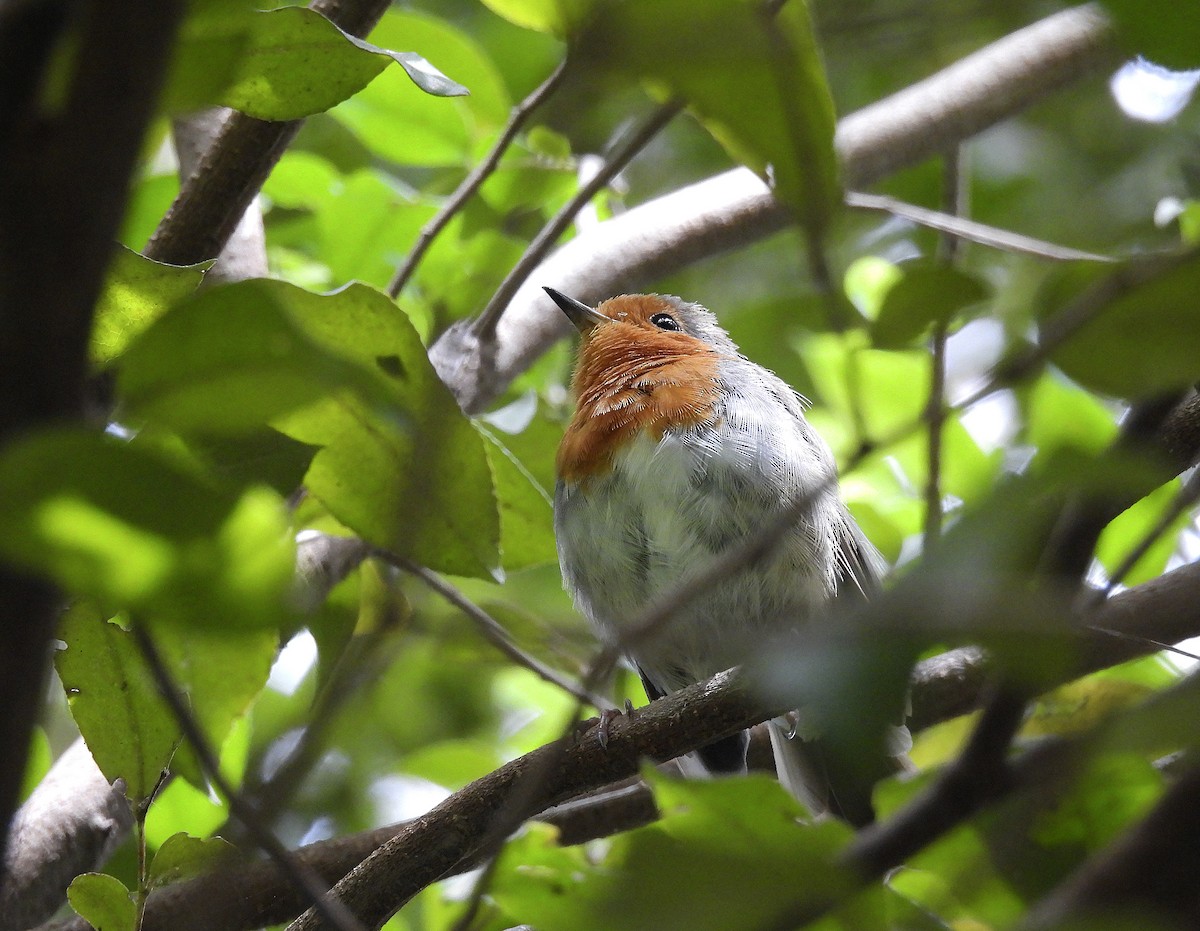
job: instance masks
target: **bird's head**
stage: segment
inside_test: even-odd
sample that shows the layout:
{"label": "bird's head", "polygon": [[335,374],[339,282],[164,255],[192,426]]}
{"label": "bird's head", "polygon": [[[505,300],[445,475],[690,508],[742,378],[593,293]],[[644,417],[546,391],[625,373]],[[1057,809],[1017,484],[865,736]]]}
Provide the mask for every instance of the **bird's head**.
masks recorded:
{"label": "bird's head", "polygon": [[575,417],[559,450],[559,475],[589,474],[605,467],[615,450],[645,429],[660,437],[665,430],[711,420],[719,389],[717,362],[723,356],[737,356],[737,348],[707,309],[669,295],[623,295],[606,300],[594,308],[547,287],[547,293],[580,331],[582,338],[573,384],[578,401]]}

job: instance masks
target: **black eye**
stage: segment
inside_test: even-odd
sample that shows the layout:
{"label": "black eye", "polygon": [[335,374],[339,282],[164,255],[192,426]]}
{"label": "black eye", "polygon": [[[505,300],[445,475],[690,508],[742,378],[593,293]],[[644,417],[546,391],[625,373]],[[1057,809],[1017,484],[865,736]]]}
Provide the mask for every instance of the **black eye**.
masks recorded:
{"label": "black eye", "polygon": [[654,315],[650,318],[650,322],[658,328],[668,331],[681,331],[682,329],[680,325],[674,317],[666,313],[659,313]]}

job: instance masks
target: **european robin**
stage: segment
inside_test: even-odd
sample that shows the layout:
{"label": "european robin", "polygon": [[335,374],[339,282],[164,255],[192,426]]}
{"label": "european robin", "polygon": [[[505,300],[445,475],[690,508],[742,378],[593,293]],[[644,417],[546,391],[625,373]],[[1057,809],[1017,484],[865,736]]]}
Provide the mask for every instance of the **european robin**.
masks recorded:
{"label": "european robin", "polygon": [[[866,595],[876,587],[881,560],[837,495],[833,454],[804,418],[804,402],[781,378],[744,357],[710,311],[670,295],[622,295],[592,308],[547,287],[546,291],[583,335],[572,382],[578,405],[557,452],[555,530],[564,585],[605,643],[618,643],[623,627],[657,596],[776,518],[792,502],[809,495],[812,503],[769,556],[722,582],[636,645],[629,655],[651,700],[735,666],[800,626],[840,594]],[[846,803],[822,778],[820,761],[802,753],[781,720],[769,725],[780,779],[812,809],[829,808],[855,822],[870,821],[869,801]],[[698,750],[699,761],[709,773],[744,772],[748,733],[744,732]]]}

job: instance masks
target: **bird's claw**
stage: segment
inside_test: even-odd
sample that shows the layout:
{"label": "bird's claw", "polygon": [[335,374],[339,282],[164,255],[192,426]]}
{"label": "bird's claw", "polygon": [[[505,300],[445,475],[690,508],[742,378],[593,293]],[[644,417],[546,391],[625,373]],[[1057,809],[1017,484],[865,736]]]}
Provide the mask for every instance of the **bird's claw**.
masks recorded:
{"label": "bird's claw", "polygon": [[607,709],[601,712],[597,733],[597,738],[602,748],[607,749],[610,735],[609,731],[611,722],[623,714],[629,717],[634,716],[634,709],[630,700],[626,699],[624,705],[624,710],[618,709]]}

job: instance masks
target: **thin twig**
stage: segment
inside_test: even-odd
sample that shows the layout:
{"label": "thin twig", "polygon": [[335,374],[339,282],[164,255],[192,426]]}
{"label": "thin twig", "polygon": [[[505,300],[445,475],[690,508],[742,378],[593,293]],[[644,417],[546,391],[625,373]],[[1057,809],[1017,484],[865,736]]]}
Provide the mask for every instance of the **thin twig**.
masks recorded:
{"label": "thin twig", "polygon": [[888,196],[850,191],[845,194],[845,203],[847,207],[886,213],[952,236],[1003,251],[1057,261],[1088,261],[1110,264],[1118,260],[1113,257],[1067,247],[944,212],[935,211]]}
{"label": "thin twig", "polygon": [[[941,475],[943,430],[946,419],[945,399],[948,320],[937,320],[931,337],[930,386],[925,417],[928,431],[927,466],[928,473],[925,491],[925,515],[923,545],[927,552],[941,536],[943,521]],[[949,215],[956,217],[963,211],[966,191],[964,181],[964,147],[956,146],[944,155],[942,177],[942,209]],[[937,258],[940,264],[952,267],[960,250],[960,241],[956,235],[944,230],[937,244]]]}
{"label": "thin twig", "polygon": [[275,863],[292,884],[309,899],[325,921],[337,931],[365,931],[362,925],[340,900],[328,894],[329,889],[311,869],[293,857],[273,833],[263,825],[257,815],[222,774],[217,757],[192,713],[184,696],[175,683],[155,643],[142,623],[135,621],[130,627],[136,643],[160,691],[189,742],[206,776],[228,801],[230,809],[244,824],[257,844]]}
{"label": "thin twig", "polygon": [[601,168],[541,230],[521,258],[501,284],[472,327],[473,334],[481,339],[490,338],[494,334],[495,326],[514,295],[533,269],[538,266],[574,219],[575,215],[627,165],[664,126],[682,110],[684,103],[676,98],[660,106],[616,149]]}
{"label": "thin twig", "polygon": [[556,91],[566,70],[568,60],[565,56],[547,79],[513,109],[508,122],[492,147],[484,158],[467,176],[439,211],[422,229],[404,264],[397,270],[386,291],[393,299],[397,298],[411,277],[433,241],[494,170],[503,154],[532,114]]}
{"label": "thin twig", "polygon": [[387,563],[415,576],[427,586],[467,615],[489,641],[518,665],[531,671],[540,678],[570,694],[581,702],[603,710],[616,707],[600,695],[577,682],[562,675],[519,647],[510,633],[491,615],[464,595],[460,590],[430,570],[393,553],[378,549],[375,554]]}

